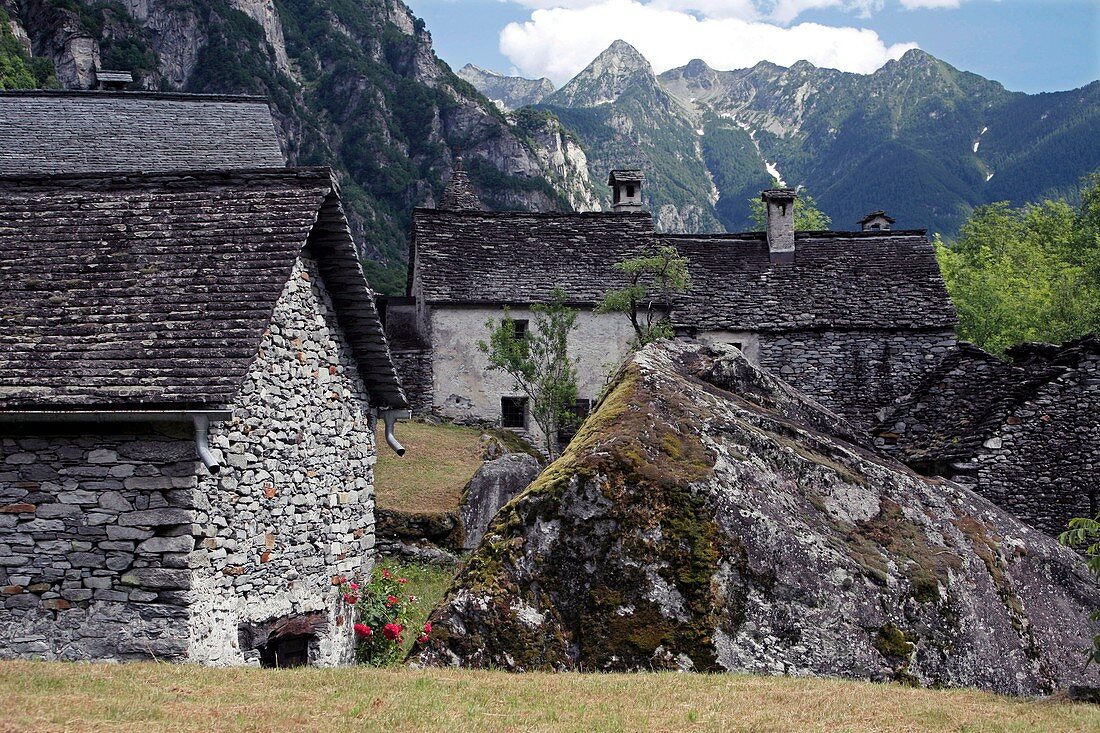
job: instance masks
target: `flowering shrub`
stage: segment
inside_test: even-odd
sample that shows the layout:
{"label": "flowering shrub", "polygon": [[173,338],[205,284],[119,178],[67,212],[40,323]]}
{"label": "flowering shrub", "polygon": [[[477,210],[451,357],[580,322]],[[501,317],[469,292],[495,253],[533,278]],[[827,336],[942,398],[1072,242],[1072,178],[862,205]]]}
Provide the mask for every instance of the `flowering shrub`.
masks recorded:
{"label": "flowering shrub", "polygon": [[[385,567],[376,567],[370,582],[364,588],[355,582],[344,582],[339,586],[345,602],[354,607],[358,620],[353,626],[357,641],[356,656],[360,663],[381,666],[391,663],[396,659],[406,638],[410,612],[418,608],[419,598],[405,593],[406,578],[400,577]],[[421,642],[426,641],[431,631],[431,623],[426,623],[417,638]]]}

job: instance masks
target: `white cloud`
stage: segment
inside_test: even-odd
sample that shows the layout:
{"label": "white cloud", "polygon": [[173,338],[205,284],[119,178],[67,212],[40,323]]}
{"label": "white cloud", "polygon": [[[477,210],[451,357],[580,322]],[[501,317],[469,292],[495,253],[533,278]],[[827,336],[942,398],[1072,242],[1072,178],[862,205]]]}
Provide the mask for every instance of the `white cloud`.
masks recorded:
{"label": "white cloud", "polygon": [[928,8],[946,8],[950,9],[959,7],[962,0],[900,0],[902,6],[908,10]]}
{"label": "white cloud", "polygon": [[[696,6],[706,4],[700,0],[597,0],[572,2],[573,7],[536,8],[527,22],[509,24],[500,33],[500,49],[525,76],[547,76],[560,85],[572,77],[616,39],[626,40],[648,58],[658,73],[700,57],[716,69],[746,68],[764,59],[785,66],[803,59],[820,66],[868,74],[917,45],[913,43],[886,45],[874,30],[806,23],[785,27],[739,15],[707,16]],[[815,0],[792,0],[803,5]],[[720,3],[729,9],[739,3]],[[542,4],[560,6],[561,2]],[[539,0],[522,0],[529,4]]]}

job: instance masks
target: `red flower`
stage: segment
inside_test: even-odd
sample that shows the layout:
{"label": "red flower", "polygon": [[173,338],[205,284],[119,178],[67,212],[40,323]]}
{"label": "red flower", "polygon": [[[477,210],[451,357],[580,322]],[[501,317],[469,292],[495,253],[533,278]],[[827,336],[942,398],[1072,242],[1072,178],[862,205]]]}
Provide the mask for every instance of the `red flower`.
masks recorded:
{"label": "red flower", "polygon": [[403,625],[392,623],[390,623],[385,625],[383,632],[386,638],[392,641],[400,642],[402,633],[404,629]]}
{"label": "red flower", "polygon": [[346,583],[346,577],[341,575],[337,575],[332,577],[331,581],[333,585],[341,585]]}
{"label": "red flower", "polygon": [[407,583],[407,579],[405,578],[398,578],[397,581],[398,583],[403,584]]}
{"label": "red flower", "polygon": [[426,622],[423,628],[424,635],[425,634],[430,634],[432,629],[432,625],[430,622]]}
{"label": "red flower", "polygon": [[344,595],[344,601],[350,605],[354,605],[358,602],[358,597],[352,593],[348,593]]}
{"label": "red flower", "polygon": [[429,636],[426,634],[423,635],[417,638],[417,642],[421,644],[425,643],[429,640]]}
{"label": "red flower", "polygon": [[357,591],[359,588],[359,584],[355,582],[352,582],[348,584],[350,589],[353,591]]}
{"label": "red flower", "polygon": [[391,574],[389,570],[384,568],[383,568],[381,572],[382,577],[386,579],[390,579],[391,578]]}
{"label": "red flower", "polygon": [[368,626],[364,624],[360,623],[355,623],[354,628],[355,634],[360,637],[369,637],[373,635],[373,630]]}
{"label": "red flower", "polygon": [[391,607],[398,603],[398,598],[392,595],[388,595],[386,601],[386,606]]}

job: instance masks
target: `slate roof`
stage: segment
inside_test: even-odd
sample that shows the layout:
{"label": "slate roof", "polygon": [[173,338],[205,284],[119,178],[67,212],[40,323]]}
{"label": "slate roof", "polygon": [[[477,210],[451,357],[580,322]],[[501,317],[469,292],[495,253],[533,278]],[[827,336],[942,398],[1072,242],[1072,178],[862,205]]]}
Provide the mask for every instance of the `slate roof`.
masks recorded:
{"label": "slate roof", "polygon": [[0,92],[0,175],[144,171],[201,170],[278,167],[285,164],[267,102],[260,98],[135,92],[71,91]]}
{"label": "slate roof", "polygon": [[673,323],[684,328],[703,330],[749,330],[901,328],[950,328],[957,322],[932,247],[923,231],[896,230],[868,232],[797,232],[794,262],[772,264],[765,233],[700,236],[684,235],[659,235],[660,240],[674,245],[688,260],[693,282],[691,293],[678,297],[673,310]]}
{"label": "slate roof", "polygon": [[956,318],[930,244],[923,231],[797,232],[794,263],[772,264],[765,233],[718,235],[656,235],[648,213],[546,213],[449,211],[420,208],[414,212],[411,274],[421,289],[411,293],[431,303],[476,304],[522,304],[545,300],[555,285],[563,287],[577,305],[597,303],[608,289],[623,286],[623,278],[613,264],[661,243],[673,244],[688,260],[694,286],[690,293],[677,297],[673,305],[673,324],[688,330],[777,330],[830,328],[952,328]]}
{"label": "slate roof", "polygon": [[297,257],[305,248],[314,253],[374,405],[402,408],[407,404],[391,362],[371,293],[365,280],[329,168],[276,169],[186,173],[0,177],[0,365],[0,410],[59,409],[186,409],[230,406],[247,371]]}
{"label": "slate roof", "polygon": [[646,213],[540,213],[453,211],[418,208],[414,213],[410,273],[415,272],[419,292],[411,293],[429,303],[460,303],[527,304],[548,300],[555,286],[563,287],[574,304],[590,305],[600,300],[607,289],[623,285],[622,275],[613,269],[613,263],[643,251],[652,241],[653,221]]}
{"label": "slate roof", "polygon": [[1014,361],[1003,361],[972,344],[963,342],[926,376],[914,390],[894,403],[883,420],[872,432],[877,436],[896,437],[898,450],[907,463],[950,462],[969,459],[976,455],[984,442],[1007,418],[1016,407],[1032,398],[1043,386],[1077,367],[1084,355],[1100,353],[1100,338],[1090,336],[1061,346],[1046,344],[1025,344],[1008,351]]}

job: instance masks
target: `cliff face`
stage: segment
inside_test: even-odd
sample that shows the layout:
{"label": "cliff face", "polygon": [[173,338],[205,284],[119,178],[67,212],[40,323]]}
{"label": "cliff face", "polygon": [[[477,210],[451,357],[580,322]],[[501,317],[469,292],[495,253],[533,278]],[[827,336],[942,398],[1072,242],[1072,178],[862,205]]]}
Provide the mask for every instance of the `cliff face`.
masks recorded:
{"label": "cliff face", "polygon": [[472,64],[467,64],[457,72],[459,77],[467,81],[490,98],[493,102],[506,111],[529,105],[537,104],[556,91],[553,84],[547,77],[535,80],[512,76],[507,76],[482,69]]}
{"label": "cliff face", "polygon": [[1082,668],[1082,656],[1098,626],[1088,615],[1100,600],[1100,592],[1079,557],[965,488],[920,476],[877,454],[842,420],[744,359],[736,349],[665,341],[646,348],[625,365],[563,456],[499,512],[443,603],[432,613],[432,637],[413,651],[419,664],[532,669],[632,670],[669,669],[839,676],[923,685],[970,686],[1016,694],[1033,694],[1073,684],[1096,685],[1100,670]]}
{"label": "cliff face", "polygon": [[195,92],[259,94],[270,101],[290,164],[329,164],[339,173],[356,240],[368,260],[368,274],[377,288],[389,292],[403,291],[411,209],[435,203],[458,155],[463,156],[478,194],[492,209],[565,210],[573,201],[586,206],[585,169],[577,169],[578,154],[556,135],[524,135],[492,103],[435,57],[428,31],[399,0],[365,0],[351,4],[317,0],[133,0],[82,3],[78,0],[1,0],[30,40],[34,55],[53,60],[63,87],[92,88],[95,68],[132,70],[141,88]]}

